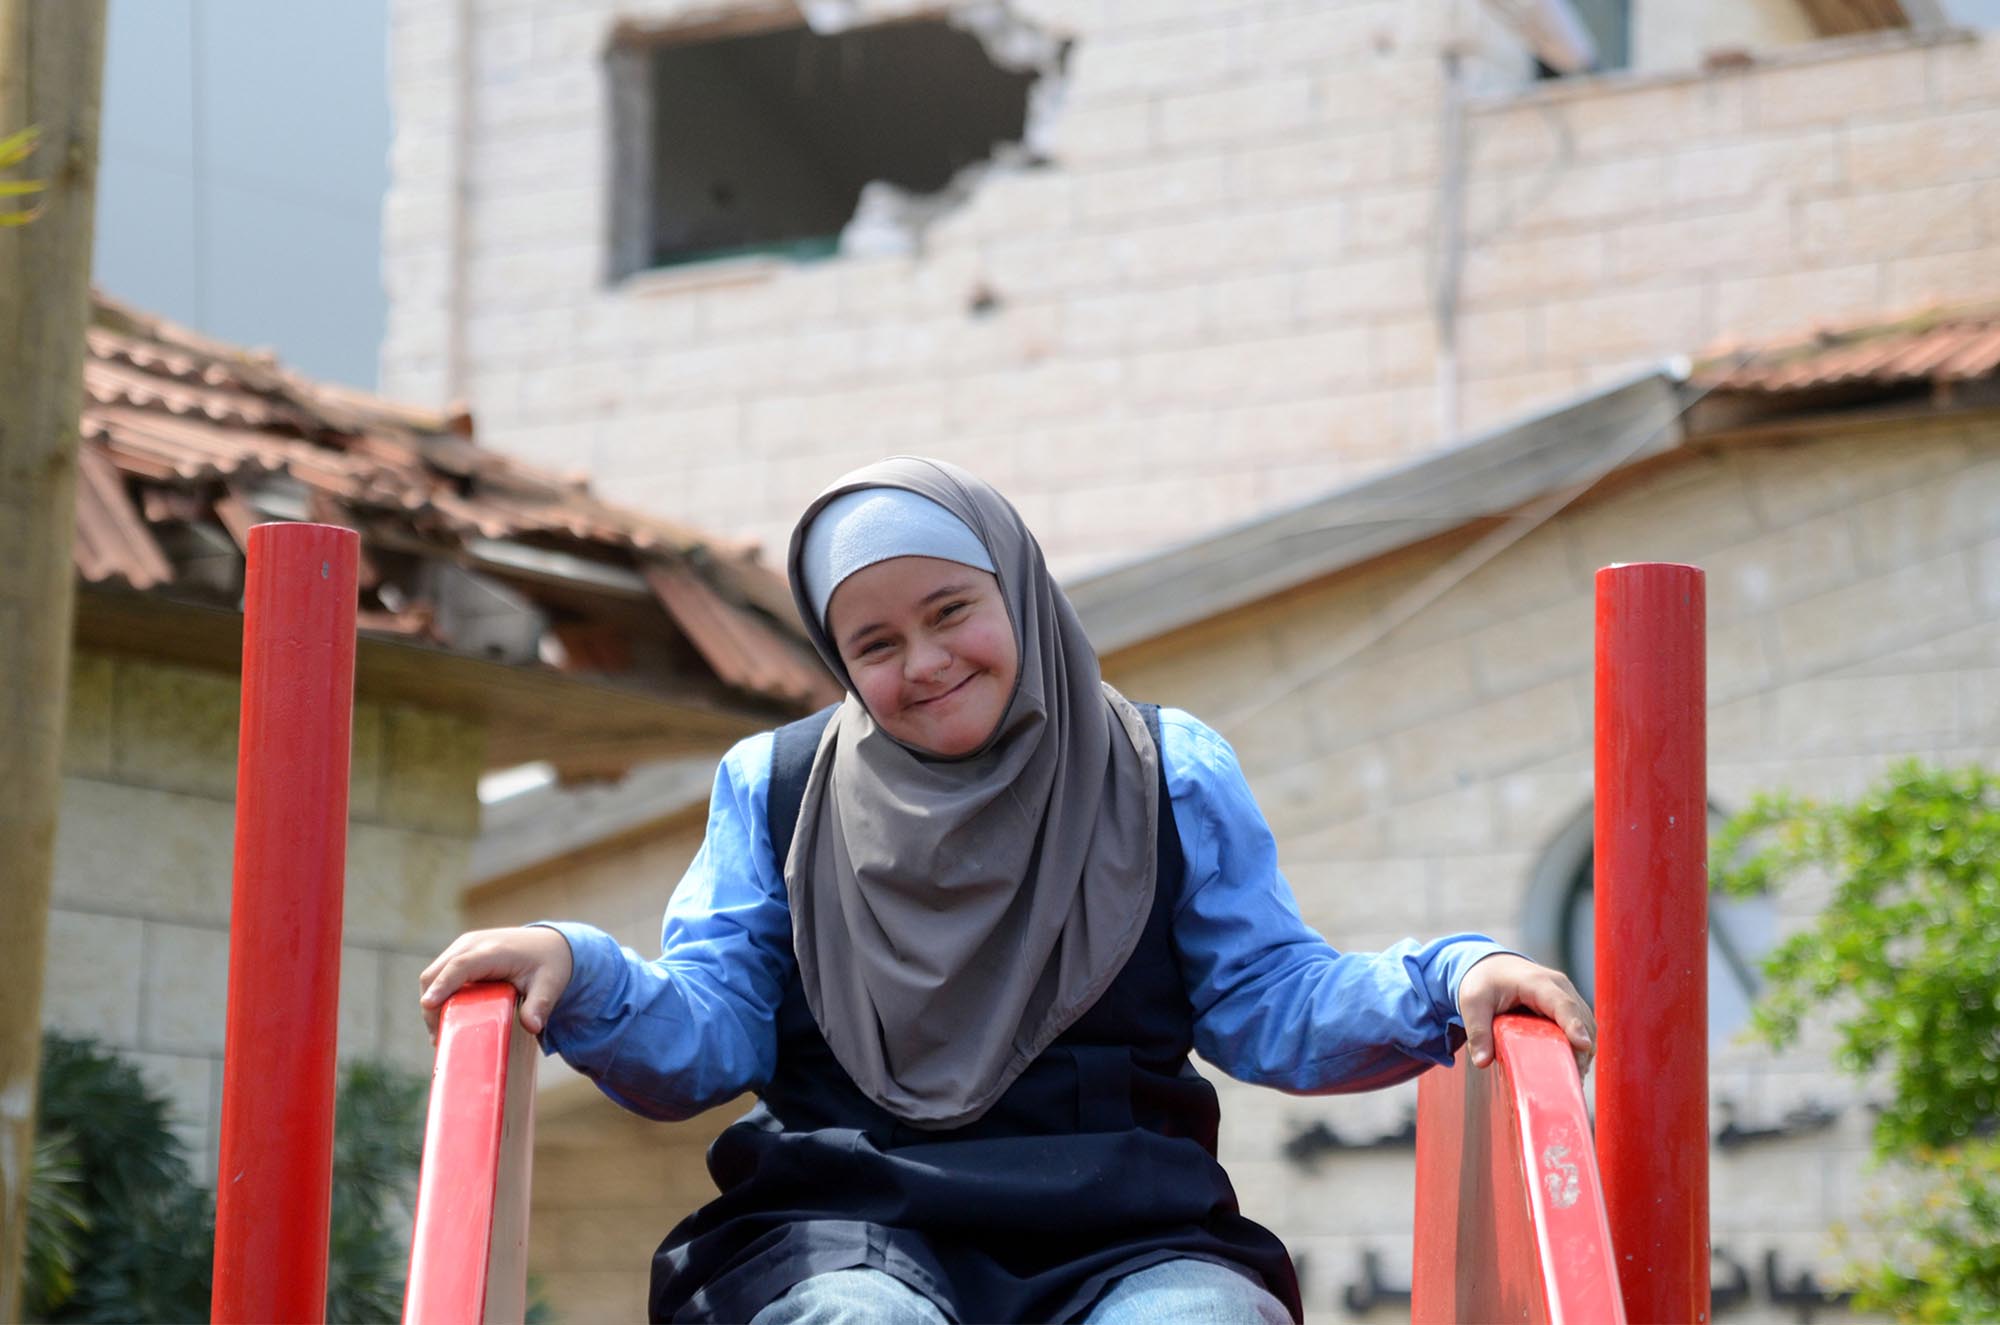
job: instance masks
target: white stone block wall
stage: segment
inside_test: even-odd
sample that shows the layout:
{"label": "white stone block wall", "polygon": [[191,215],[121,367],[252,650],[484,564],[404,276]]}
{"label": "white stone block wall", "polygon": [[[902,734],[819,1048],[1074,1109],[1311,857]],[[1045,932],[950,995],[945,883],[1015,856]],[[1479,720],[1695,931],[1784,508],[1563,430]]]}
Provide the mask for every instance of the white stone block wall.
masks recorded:
{"label": "white stone block wall", "polygon": [[[42,1020],[50,1030],[92,1037],[133,1060],[168,1099],[198,1178],[214,1180],[225,1026],[239,690],[235,676],[104,653],[80,652],[73,665]],[[340,1060],[381,1060],[427,1075],[433,1055],[415,1003],[418,972],[458,929],[458,898],[478,814],[476,783],[483,759],[483,730],[458,718],[362,702],[354,715],[338,1041]]]}
{"label": "white stone block wall", "polygon": [[[1613,374],[1729,336],[1763,337],[1938,299],[2000,295],[1999,169],[2000,43],[1984,37],[1925,44],[1905,35],[1791,46],[1746,71],[1626,74],[1533,87],[1482,8],[1436,0],[1017,0],[1015,12],[1074,38],[1062,97],[1044,125],[1051,167],[992,172],[912,257],[715,263],[608,282],[610,127],[604,56],[619,22],[668,28],[742,8],[730,4],[399,0],[392,27],[395,180],[384,213],[390,321],[382,378],[391,395],[467,399],[489,444],[554,467],[589,472],[611,497],[763,540],[775,551],[804,500],[843,469],[894,450],[918,450],[971,464],[1015,497],[1064,571],[1127,557],[1342,483],[1517,412],[1557,402]],[[1470,49],[1462,188],[1447,187],[1443,49]],[[1445,218],[1458,211],[1465,244],[1455,300],[1443,299]],[[1651,5],[1644,39],[1663,51],[1668,7]],[[1797,37],[1759,6],[1759,41]],[[883,18],[910,6],[869,0],[856,12]],[[1677,7],[1684,26],[1709,9]]]}
{"label": "white stone block wall", "polygon": [[[1401,938],[1476,929],[1521,944],[1536,876],[1566,827],[1589,810],[1593,570],[1613,560],[1677,559],[1704,566],[1709,590],[1710,798],[1726,811],[1766,789],[1849,797],[1905,756],[1954,763],[2000,760],[2000,430],[1906,425],[1714,453],[1554,519],[1342,667],[1327,666],[1442,562],[1442,552],[1236,615],[1114,665],[1111,678],[1126,693],[1189,707],[1229,737],[1279,838],[1281,861],[1307,918],[1341,947],[1371,951]],[[1711,1169],[1714,1241],[1744,1261],[1758,1284],[1751,1304],[1722,1319],[1781,1322],[1762,1289],[1764,1252],[1779,1249],[1788,1274],[1842,1263],[1827,1230],[1840,1223],[1863,1227],[1869,1116],[1854,1086],[1830,1068],[1830,1033],[1817,1026],[1799,1049],[1779,1057],[1743,1042],[1712,1045],[1712,1099],[1735,1101],[1741,1124],[1770,1123],[1809,1101],[1841,1109],[1832,1131],[1716,1152]],[[1413,1170],[1408,1152],[1339,1153],[1304,1171],[1283,1160],[1281,1143],[1315,1120],[1352,1139],[1395,1131],[1414,1101],[1413,1087],[1362,1097],[1300,1099],[1225,1082],[1224,1156],[1249,1214],[1269,1222],[1305,1260],[1307,1305],[1317,1320],[1345,1319],[1336,1299],[1369,1248],[1383,1256],[1387,1279],[1407,1285]],[[1807,889],[1778,899],[1780,933],[1806,924],[1820,898]]]}

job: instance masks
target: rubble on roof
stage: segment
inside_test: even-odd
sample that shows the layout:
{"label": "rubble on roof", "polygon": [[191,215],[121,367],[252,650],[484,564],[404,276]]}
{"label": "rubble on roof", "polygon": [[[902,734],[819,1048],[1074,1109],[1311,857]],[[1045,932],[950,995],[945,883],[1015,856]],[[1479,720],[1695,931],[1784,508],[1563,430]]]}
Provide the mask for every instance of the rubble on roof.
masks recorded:
{"label": "rubble on roof", "polygon": [[1694,385],[1722,392],[1777,394],[1859,385],[1886,387],[1917,385],[1936,387],[1991,378],[2000,373],[2000,305],[1981,308],[1931,311],[1898,321],[1869,323],[1842,329],[1818,329],[1801,338],[1732,351],[1727,346],[1714,352],[1695,368]]}
{"label": "rubble on roof", "polygon": [[839,692],[803,639],[782,578],[759,559],[757,547],[602,502],[579,481],[541,471],[474,444],[470,417],[408,407],[304,378],[265,356],[213,341],[98,296],[85,361],[74,562],[84,582],[196,603],[237,608],[248,529],[266,520],[307,519],[353,527],[362,538],[360,628],[364,634],[424,643],[454,653],[536,668],[665,682],[696,675],[756,701],[803,712]]}

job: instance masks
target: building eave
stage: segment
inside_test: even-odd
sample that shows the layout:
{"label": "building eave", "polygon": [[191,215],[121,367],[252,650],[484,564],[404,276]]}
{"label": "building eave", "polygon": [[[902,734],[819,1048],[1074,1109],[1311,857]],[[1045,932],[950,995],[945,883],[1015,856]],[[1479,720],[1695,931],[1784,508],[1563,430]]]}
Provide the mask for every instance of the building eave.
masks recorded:
{"label": "building eave", "polygon": [[[487,765],[498,769],[541,759],[574,776],[618,772],[636,763],[719,751],[737,739],[792,717],[780,703],[754,703],[712,680],[691,677],[670,687],[568,673],[544,666],[512,664],[459,654],[434,645],[362,634],[357,642],[355,695],[361,700],[456,713],[484,721],[488,732]],[[78,646],[231,672],[240,667],[242,615],[229,609],[153,593],[84,584],[77,594],[76,639]]]}
{"label": "building eave", "polygon": [[1115,653],[1474,523],[1508,514],[1553,491],[1596,480],[1682,447],[1685,365],[1668,362],[1566,405],[1513,422],[1466,442],[1304,503],[1085,577],[1064,586],[1101,655]]}

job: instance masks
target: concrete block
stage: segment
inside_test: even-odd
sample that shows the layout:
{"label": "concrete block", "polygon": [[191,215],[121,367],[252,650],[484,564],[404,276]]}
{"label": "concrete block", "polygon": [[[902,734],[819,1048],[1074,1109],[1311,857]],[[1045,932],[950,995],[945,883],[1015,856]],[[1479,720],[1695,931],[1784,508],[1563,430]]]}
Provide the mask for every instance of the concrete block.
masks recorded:
{"label": "concrete block", "polygon": [[1425,863],[1411,860],[1348,861],[1332,863],[1304,860],[1287,861],[1285,868],[1305,922],[1337,947],[1345,947],[1343,935],[1366,930],[1401,930],[1416,933],[1429,922],[1425,884]]}
{"label": "concrete block", "polygon": [[140,1042],[143,924],[136,920],[56,907],[50,911],[43,983],[41,1021],[46,1028],[75,1036],[91,1036],[111,1047],[128,1051]]}
{"label": "concrete block", "polygon": [[1604,235],[1587,231],[1561,237],[1501,238],[1468,246],[1460,282],[1465,308],[1474,309],[1506,303],[1539,302],[1548,296],[1599,290],[1607,268]]}
{"label": "concrete block", "polygon": [[[1732,210],[1621,225],[1610,229],[1605,236],[1607,269],[1610,279],[1620,285],[1684,285],[1700,277],[1758,273],[1790,267],[1797,261],[1793,206],[1780,190],[1772,190],[1741,201],[1745,204]],[[1699,320],[1676,329],[1697,338],[1690,346],[1708,335],[1708,328]]]}
{"label": "concrete block", "polygon": [[[373,1062],[381,1057],[380,1042],[383,1020],[382,998],[383,994],[382,954],[375,949],[353,944],[343,944],[340,959],[340,978],[337,1019],[337,1056],[341,1063],[356,1061]],[[414,1005],[415,995],[412,991],[410,1001]]]}
{"label": "concrete block", "polygon": [[[1253,752],[1258,767],[1249,772],[1250,784],[1274,834],[1282,840],[1323,823],[1346,821],[1380,807],[1383,797],[1382,767],[1372,747],[1344,752],[1338,760],[1318,759],[1305,750],[1282,755],[1273,750],[1272,736],[1289,715],[1281,709],[1231,728],[1244,730],[1241,748]],[[1295,738],[1301,746],[1308,744],[1303,737]]]}
{"label": "concrete block", "polygon": [[1817,324],[1836,324],[1871,317],[1881,308],[1882,271],[1874,263],[1760,276],[1731,276],[1714,284],[1714,334],[1735,340],[1753,340],[1762,336],[1785,336]]}
{"label": "concrete block", "polygon": [[116,665],[112,731],[114,775],[122,781],[227,800],[234,797],[240,696],[235,676],[121,656]]}
{"label": "concrete block", "polygon": [[1866,753],[1899,754],[1925,746],[1949,743],[1960,732],[1947,678],[1926,679],[1907,675],[1818,677],[1793,681],[1776,694],[1776,727],[1786,733],[1786,748],[1812,754]]}
{"label": "concrete block", "polygon": [[1492,932],[1492,928],[1517,924],[1537,857],[1525,852],[1505,852],[1496,854],[1433,858],[1425,862],[1425,910],[1411,932],[1424,935],[1461,931]]}
{"label": "concrete block", "polygon": [[1437,118],[1442,112],[1444,82],[1441,62],[1427,53],[1416,59],[1375,60],[1330,71],[1322,64],[1315,80],[1312,113],[1317,124],[1349,127],[1380,124],[1386,121],[1422,121]]}
{"label": "concrete block", "polygon": [[1268,75],[1246,84],[1162,98],[1157,107],[1156,132],[1159,145],[1170,150],[1254,140],[1300,128],[1313,117],[1315,98],[1314,80],[1302,74]]}
{"label": "concrete block", "polygon": [[1438,339],[1435,321],[1429,314],[1419,316],[1387,319],[1373,324],[1370,342],[1370,377],[1378,385],[1408,385],[1428,388],[1434,383],[1438,365]]}
{"label": "concrete block", "polygon": [[1864,659],[1893,648],[1901,642],[1966,623],[1976,609],[1970,597],[1970,580],[1966,558],[1955,553],[1929,561],[1907,566],[1780,608],[1776,617],[1783,666],[1789,674],[1808,673]]}
{"label": "concrete block", "polygon": [[1990,33],[1983,33],[1972,40],[1937,44],[1927,52],[1931,105],[1944,108],[2000,102],[2000,42]]}
{"label": "concrete block", "polygon": [[1347,201],[1347,222],[1343,230],[1344,250],[1356,254],[1428,244],[1436,222],[1437,203],[1434,191],[1421,188],[1385,188],[1360,193]]}
{"label": "concrete block", "polygon": [[1581,572],[1593,574],[1596,568],[1622,562],[1660,560],[1705,565],[1712,549],[1725,548],[1755,536],[1761,530],[1756,512],[1741,486],[1725,481],[1729,472],[1720,464],[1704,461],[1691,465],[1672,475],[1574,513],[1570,522]]}
{"label": "concrete block", "polygon": [[1845,151],[1847,186],[1857,190],[1891,189],[1950,183],[1981,172],[1981,164],[1991,164],[1990,148],[2000,131],[2000,108],[1988,108],[1854,125],[1848,132]]}
{"label": "concrete block", "polygon": [[376,820],[381,813],[383,739],[382,732],[383,715],[380,705],[362,701],[356,703],[352,719],[350,755],[349,810],[350,822]]}
{"label": "concrete block", "polygon": [[1771,525],[1788,525],[1820,514],[1840,515],[1884,495],[1950,474],[1966,466],[1970,455],[1963,441],[1947,435],[1928,435],[1887,444],[1881,435],[1812,439],[1798,445],[1747,450],[1738,460],[1760,516]]}
{"label": "concrete block", "polygon": [[1644,150],[1678,148],[1684,145],[1739,137],[1745,126],[1745,80],[1709,78],[1622,87],[1612,81],[1600,95],[1578,98],[1563,107],[1574,151],[1583,160],[1622,157]]}
{"label": "concrete block", "polygon": [[216,1170],[216,1149],[212,1139],[219,1123],[220,1103],[213,1088],[219,1060],[211,1057],[129,1051],[121,1054],[137,1069],[149,1088],[167,1101],[169,1125],[183,1147],[183,1153],[197,1182],[212,1186]]}
{"label": "concrete block", "polygon": [[[1716,623],[1712,609],[1707,635],[1708,695],[1712,705],[1765,692],[1780,676],[1772,627],[1767,614],[1727,623]],[[1711,714],[1711,742],[1716,741],[1717,719]]]}
{"label": "concrete block", "polygon": [[1926,304],[1955,304],[2000,299],[2000,245],[1990,244],[1981,248],[1955,253],[1893,259],[1885,267],[1885,307],[1908,307]]}
{"label": "concrete block", "polygon": [[1221,279],[1208,285],[1205,292],[1210,327],[1220,336],[1246,336],[1278,334],[1296,327],[1299,316],[1298,283],[1289,271]]}
{"label": "concrete block", "polygon": [[1705,554],[1707,604],[1711,626],[1763,614],[1776,604],[1797,600],[1857,577],[1858,569],[1852,522],[1840,511],[1801,521]]}
{"label": "concrete block", "polygon": [[141,1038],[145,1048],[156,1052],[220,1056],[225,1046],[229,936],[226,926],[186,926],[150,922],[146,930]]}
{"label": "concrete block", "polygon": [[1536,369],[1518,372],[1466,378],[1461,385],[1461,433],[1472,433],[1554,407],[1571,399],[1576,393],[1574,370],[1563,367]]}
{"label": "concrete block", "polygon": [[1980,247],[1982,237],[1975,186],[1963,183],[1822,199],[1801,204],[1799,252],[1807,262],[1834,264],[1936,253],[1955,253]]}
{"label": "concrete block", "polygon": [[1566,111],[1536,100],[1523,103],[1484,103],[1468,107],[1466,123],[1467,160],[1474,178],[1488,178],[1495,172],[1544,169],[1569,152],[1570,128]]}
{"label": "concrete block", "polygon": [[1590,653],[1594,627],[1594,600],[1589,594],[1568,596],[1548,606],[1510,615],[1470,636],[1467,643],[1479,695],[1502,696],[1564,676],[1579,674],[1591,667]]}
{"label": "concrete block", "polygon": [[1544,312],[1544,348],[1549,363],[1568,363],[1587,356],[1630,355],[1656,355],[1662,358],[1685,351],[1703,340],[1703,291],[1696,286],[1645,289],[1550,302]]}
{"label": "concrete block", "polygon": [[479,812],[476,788],[484,763],[485,731],[477,721],[443,713],[396,707],[384,710],[384,772],[382,806],[385,821],[397,826],[468,836],[477,831]]}
{"label": "concrete block", "polygon": [[1309,321],[1340,322],[1371,316],[1421,313],[1427,297],[1426,261],[1421,253],[1403,252],[1345,262],[1308,271],[1300,282],[1299,304],[1301,316]]}
{"label": "concrete block", "polygon": [[65,778],[55,851],[54,894],[59,906],[124,914],[140,913],[181,922],[218,923],[228,914],[233,850],[233,806],[214,799],[79,778]]}
{"label": "concrete block", "polygon": [[1711,1208],[1730,1212],[1731,1222],[1742,1221],[1737,1226],[1747,1231],[1755,1229],[1768,1236],[1780,1230],[1811,1230],[1821,1227],[1827,1195],[1823,1170],[1802,1169],[1797,1156],[1770,1145],[1713,1153],[1710,1165]]}
{"label": "concrete block", "polygon": [[62,768],[63,774],[102,777],[109,775],[113,760],[113,727],[115,708],[115,663],[114,656],[78,650],[72,655],[63,735]]}
{"label": "concrete block", "polygon": [[1516,230],[1524,235],[1548,229],[1594,227],[1615,219],[1657,214],[1661,204],[1658,182],[1663,171],[1663,157],[1639,156],[1569,166],[1537,178],[1539,187],[1520,197],[1521,207],[1516,219]]}
{"label": "concrete block", "polygon": [[1496,308],[1460,314],[1455,331],[1460,371],[1482,377],[1503,375],[1543,366],[1541,350],[1545,310],[1538,306]]}
{"label": "concrete block", "polygon": [[1491,782],[1497,823],[1496,846],[1501,852],[1531,852],[1538,860],[1581,812],[1588,812],[1592,793],[1592,754],[1588,747],[1579,747],[1538,767],[1502,774]]}
{"label": "concrete block", "polygon": [[1857,504],[1853,509],[1854,525],[1864,564],[1875,570],[1928,558],[1952,547],[1979,542],[2000,533],[2000,460],[1990,459]]}
{"label": "concrete block", "polygon": [[378,1046],[382,1061],[409,1071],[428,1075],[434,1065],[435,1053],[417,1003],[420,974],[435,955],[435,951],[423,954],[383,951],[380,957],[383,984],[380,1003],[382,1020]]}
{"label": "concrete block", "polygon": [[1153,145],[1154,106],[1145,100],[1066,109],[1055,129],[1055,154],[1067,167],[1080,168],[1141,158]]}
{"label": "concrete block", "polygon": [[1748,125],[1758,128],[1785,128],[1809,124],[1844,123],[1918,111],[1927,100],[1926,53],[1923,49],[1870,51],[1852,57],[1758,70],[1749,83]]}
{"label": "concrete block", "polygon": [[1672,200],[1683,208],[1744,200],[1769,194],[1786,199],[1838,184],[1843,176],[1840,132],[1826,127],[1809,127],[1781,134],[1762,134],[1709,143],[1691,144],[1674,151],[1668,159]]}
{"label": "concrete block", "polygon": [[374,946],[421,947],[444,943],[456,929],[457,895],[464,882],[470,843],[458,838],[357,824],[350,830],[345,887],[345,932],[350,941]]}
{"label": "concrete block", "polygon": [[1092,171],[1075,181],[1077,219],[1088,226],[1143,216],[1172,216],[1215,205],[1226,196],[1227,157],[1208,153],[1145,161],[1141,164]]}
{"label": "concrete block", "polygon": [[1078,43],[1071,60],[1071,89],[1075,105],[1088,107],[1215,84],[1230,73],[1231,44],[1219,39],[1211,27],[1203,26],[1136,34],[1128,37],[1112,36]]}
{"label": "concrete block", "polygon": [[1336,196],[1351,188],[1416,185],[1431,178],[1439,156],[1436,131],[1427,124],[1407,124],[1392,129],[1363,129],[1319,135],[1262,147],[1247,145],[1234,157],[1231,193],[1268,200]]}
{"label": "concrete block", "polygon": [[1533,764],[1583,740],[1582,719],[1573,702],[1573,684],[1567,680],[1558,680],[1392,732],[1386,738],[1393,784],[1398,796],[1406,798],[1469,785],[1497,773]]}
{"label": "concrete block", "polygon": [[1494,811],[1483,784],[1400,803],[1385,816],[1391,848],[1396,854],[1424,857],[1487,853],[1498,845]]}

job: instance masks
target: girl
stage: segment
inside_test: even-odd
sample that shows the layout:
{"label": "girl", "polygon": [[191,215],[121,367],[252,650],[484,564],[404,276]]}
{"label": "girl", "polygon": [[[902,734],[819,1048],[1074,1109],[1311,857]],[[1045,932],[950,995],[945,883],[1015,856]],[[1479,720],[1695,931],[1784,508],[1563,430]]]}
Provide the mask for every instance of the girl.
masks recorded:
{"label": "girl", "polygon": [[835,709],[739,744],[721,761],[705,841],[667,908],[661,957],[647,962],[586,925],[558,924],[463,935],[424,972],[421,1002],[434,1033],[442,1001],[468,980],[508,979],[523,991],[522,1023],[621,1104],[652,1117],[683,1118],[752,1088],[760,1102],[711,1146],[708,1163],[721,1194],[670,1232],[654,1259],[650,1311],[655,1320],[888,1321],[1282,1322],[1301,1318],[1296,1279],[1279,1240],[1243,1216],[1215,1155],[1217,1096],[1188,1063],[1191,1049],[1237,1078],[1299,1092],[1388,1086],[1448,1060],[1462,1036],[1485,1064],[1494,1012],[1521,1005],[1557,1020],[1587,1069],[1595,1025],[1568,980],[1472,934],[1370,954],[1340,954],[1304,925],[1276,865],[1274,843],[1227,744],[1188,714],[1134,705],[1101,681],[1096,657],[1032,536],[998,493],[953,465],[899,457],[849,474],[809,506],[793,534],[787,567],[802,621],[847,696]]}

